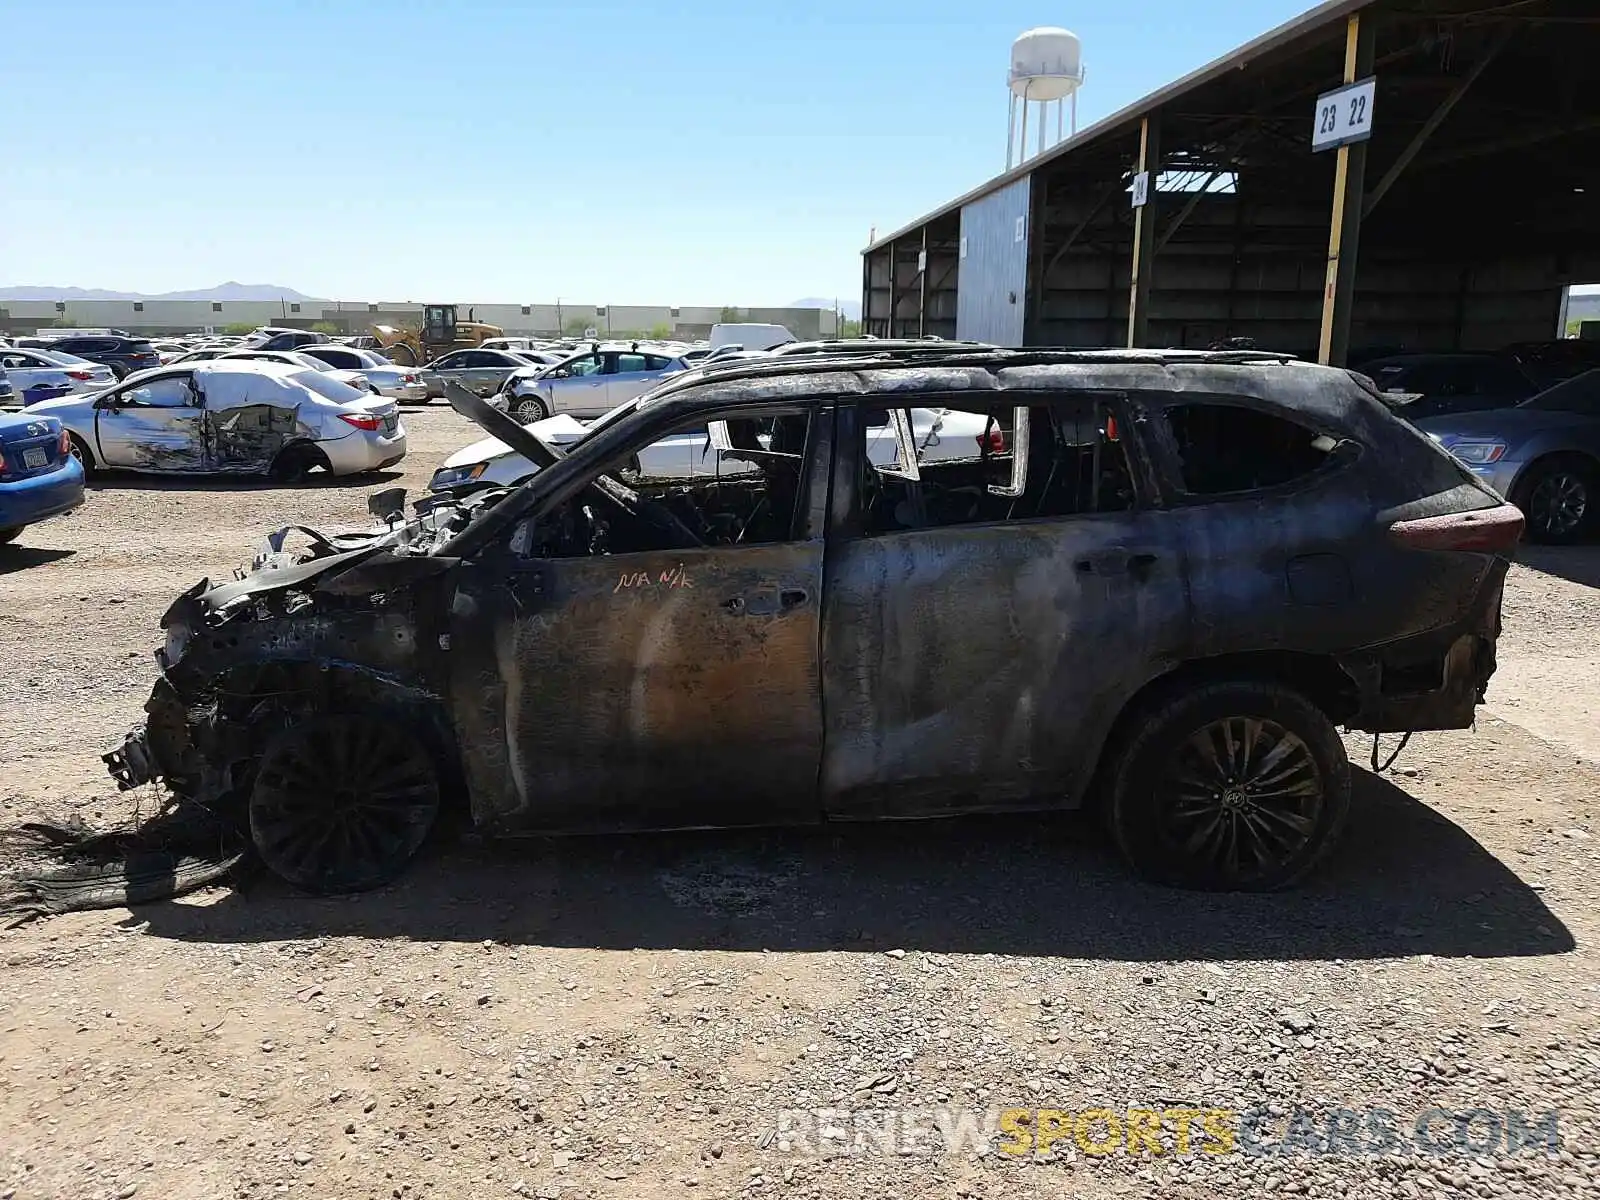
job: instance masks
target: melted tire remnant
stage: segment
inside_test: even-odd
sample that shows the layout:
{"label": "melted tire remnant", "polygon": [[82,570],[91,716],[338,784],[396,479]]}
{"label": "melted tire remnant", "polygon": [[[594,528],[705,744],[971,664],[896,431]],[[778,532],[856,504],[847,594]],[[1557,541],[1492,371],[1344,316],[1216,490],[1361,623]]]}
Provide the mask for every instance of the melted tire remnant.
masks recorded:
{"label": "melted tire remnant", "polygon": [[14,872],[0,893],[0,919],[13,926],[41,917],[69,912],[130,906],[179,896],[207,885],[236,879],[249,851],[241,838],[208,812],[182,804],[137,826],[95,832],[80,824],[62,826],[30,822],[6,833],[5,841],[46,864]]}

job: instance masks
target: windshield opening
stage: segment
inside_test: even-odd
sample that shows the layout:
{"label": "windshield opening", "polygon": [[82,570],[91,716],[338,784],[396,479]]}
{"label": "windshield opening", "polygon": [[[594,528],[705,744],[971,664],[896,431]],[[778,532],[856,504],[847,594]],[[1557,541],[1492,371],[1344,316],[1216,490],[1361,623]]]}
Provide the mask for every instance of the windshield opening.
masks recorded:
{"label": "windshield opening", "polygon": [[1578,413],[1588,415],[1600,415],[1600,367],[1561,382],[1523,402],[1520,407],[1536,410]]}

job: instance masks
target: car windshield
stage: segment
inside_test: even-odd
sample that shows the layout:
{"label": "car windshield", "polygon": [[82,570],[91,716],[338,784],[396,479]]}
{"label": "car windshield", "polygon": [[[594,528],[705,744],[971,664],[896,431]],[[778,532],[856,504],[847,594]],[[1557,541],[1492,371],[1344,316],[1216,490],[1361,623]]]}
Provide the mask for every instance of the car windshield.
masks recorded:
{"label": "car windshield", "polygon": [[1525,401],[1519,407],[1544,411],[1566,412],[1600,417],[1600,369],[1594,369],[1557,384]]}
{"label": "car windshield", "polygon": [[320,371],[307,369],[288,376],[295,382],[314,392],[323,398],[339,404],[350,404],[368,398],[370,394],[334,379]]}

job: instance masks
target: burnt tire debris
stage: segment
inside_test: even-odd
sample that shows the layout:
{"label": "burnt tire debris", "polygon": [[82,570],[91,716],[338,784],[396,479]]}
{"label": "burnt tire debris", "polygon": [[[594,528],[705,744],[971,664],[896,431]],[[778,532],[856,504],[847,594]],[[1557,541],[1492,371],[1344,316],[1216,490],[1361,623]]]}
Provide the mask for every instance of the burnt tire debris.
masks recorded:
{"label": "burnt tire debris", "polygon": [[35,919],[69,912],[130,906],[173,898],[212,884],[241,881],[248,868],[249,847],[239,833],[196,805],[171,804],[149,820],[97,831],[79,822],[60,825],[33,821],[0,833],[0,843],[23,864],[0,885],[0,924],[14,927]]}

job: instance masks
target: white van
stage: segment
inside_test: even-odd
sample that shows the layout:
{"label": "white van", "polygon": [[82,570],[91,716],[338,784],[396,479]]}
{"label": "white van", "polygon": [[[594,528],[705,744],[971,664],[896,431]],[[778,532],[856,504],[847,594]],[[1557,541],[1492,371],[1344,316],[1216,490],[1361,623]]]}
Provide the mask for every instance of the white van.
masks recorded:
{"label": "white van", "polygon": [[713,325],[709,340],[712,351],[728,345],[740,345],[746,350],[767,350],[799,340],[784,326],[774,324],[752,323],[727,323]]}

